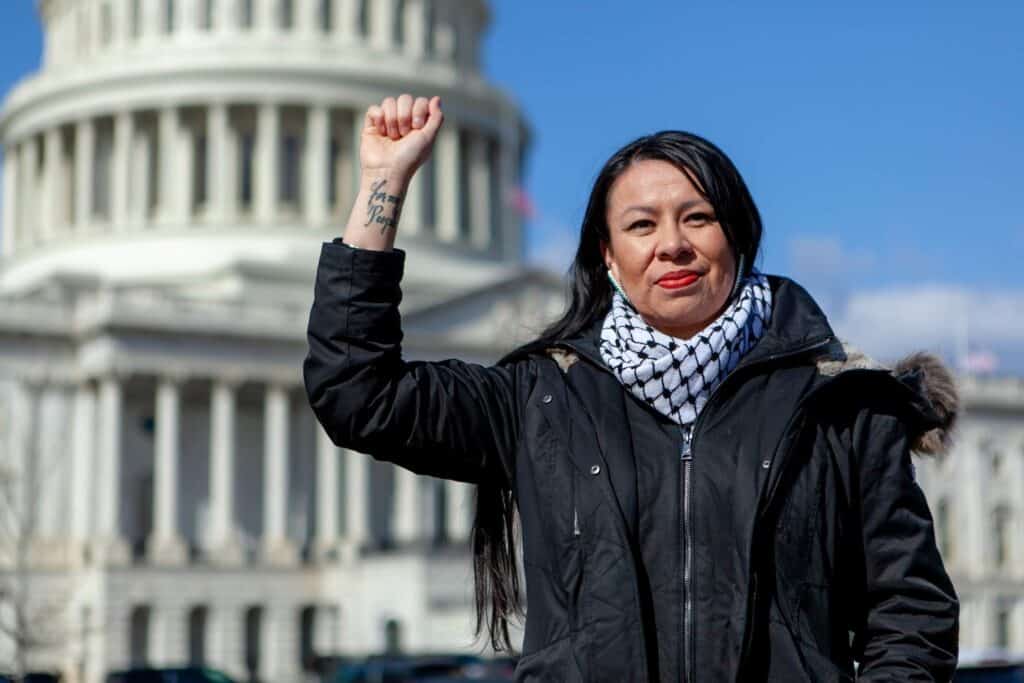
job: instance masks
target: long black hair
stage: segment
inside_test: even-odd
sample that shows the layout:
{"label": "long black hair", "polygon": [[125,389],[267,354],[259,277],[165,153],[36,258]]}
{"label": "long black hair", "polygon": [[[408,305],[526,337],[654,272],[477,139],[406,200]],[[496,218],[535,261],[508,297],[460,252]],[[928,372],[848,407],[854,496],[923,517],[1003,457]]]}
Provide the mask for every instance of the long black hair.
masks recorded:
{"label": "long black hair", "polygon": [[[636,139],[614,153],[599,172],[591,191],[583,219],[577,252],[568,272],[570,295],[566,313],[541,333],[538,342],[550,344],[577,336],[605,315],[611,303],[613,293],[600,245],[609,241],[609,230],[606,219],[607,195],[614,182],[636,161],[661,160],[670,163],[688,176],[701,194],[710,204],[742,271],[737,274],[737,282],[750,273],[760,249],[762,226],[760,215],[745,183],[732,162],[717,146],[694,134],[678,131],[663,131]],[[496,651],[511,650],[508,627],[510,618],[524,615],[516,560],[515,511],[511,490],[492,482],[479,484],[472,541],[474,562],[477,638],[486,630],[490,644]]]}

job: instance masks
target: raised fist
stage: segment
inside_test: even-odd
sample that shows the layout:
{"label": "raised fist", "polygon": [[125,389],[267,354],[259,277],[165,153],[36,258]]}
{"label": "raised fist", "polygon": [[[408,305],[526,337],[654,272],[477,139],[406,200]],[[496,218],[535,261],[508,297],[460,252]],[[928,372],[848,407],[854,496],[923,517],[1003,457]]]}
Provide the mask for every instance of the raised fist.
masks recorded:
{"label": "raised fist", "polygon": [[371,172],[384,170],[410,177],[427,160],[444,117],[440,107],[440,97],[434,96],[429,100],[423,97],[414,98],[408,94],[402,94],[397,99],[390,97],[384,99],[380,105],[371,105],[366,112],[361,138],[360,161],[363,172]]}

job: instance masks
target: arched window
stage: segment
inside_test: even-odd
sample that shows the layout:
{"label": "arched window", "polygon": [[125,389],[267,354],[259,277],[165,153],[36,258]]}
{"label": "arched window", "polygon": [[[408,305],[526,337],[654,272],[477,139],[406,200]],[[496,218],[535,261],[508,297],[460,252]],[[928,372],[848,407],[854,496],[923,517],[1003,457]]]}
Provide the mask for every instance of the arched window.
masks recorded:
{"label": "arched window", "polygon": [[991,536],[993,544],[993,556],[996,568],[1004,568],[1008,566],[1011,550],[1010,546],[1011,540],[1011,510],[1004,504],[1000,504],[992,511],[991,530]]}
{"label": "arched window", "polygon": [[1011,611],[1011,606],[1006,603],[1000,603],[997,607],[995,615],[994,634],[994,647],[1007,651],[1010,647]]}
{"label": "arched window", "polygon": [[142,0],[133,0],[131,5],[130,16],[130,26],[131,36],[136,39],[140,37],[141,33],[142,17]]}
{"label": "arched window", "polygon": [[254,23],[254,13],[253,0],[239,0],[238,8],[239,14],[238,20],[241,27],[247,29],[252,28]]}
{"label": "arched window", "polygon": [[208,615],[208,609],[205,605],[194,606],[189,612],[188,624],[189,663],[193,666],[203,666],[206,662],[206,647]]}
{"label": "arched window", "polygon": [[279,12],[279,25],[282,30],[290,30],[294,28],[294,4],[293,0],[279,0],[278,8]]}
{"label": "arched window", "polygon": [[333,0],[320,0],[319,11],[319,19],[321,30],[325,33],[331,33],[334,29]]}
{"label": "arched window", "polygon": [[299,615],[299,624],[300,640],[299,644],[300,664],[304,671],[311,671],[315,670],[315,660],[316,656],[315,647],[316,607],[312,605],[307,605],[300,610]]}
{"label": "arched window", "polygon": [[396,0],[394,8],[392,31],[392,38],[395,46],[400,47],[404,45],[405,41],[405,25],[404,20],[406,0]]}
{"label": "arched window", "polygon": [[358,4],[357,22],[356,29],[358,36],[365,37],[369,35],[369,0],[355,0]]}
{"label": "arched window", "polygon": [[944,499],[939,501],[936,507],[936,518],[935,522],[937,527],[939,548],[941,553],[947,562],[952,562],[954,554],[953,531],[952,516],[949,501]]}
{"label": "arched window", "polygon": [[129,660],[133,668],[139,668],[148,666],[149,660],[149,638],[151,615],[151,608],[147,605],[137,605],[131,609],[129,621]]}
{"label": "arched window", "polygon": [[256,680],[256,676],[259,669],[259,655],[261,648],[261,642],[263,622],[263,608],[259,606],[252,606],[246,609],[244,617],[244,632],[245,636],[244,647],[244,654],[245,666],[250,680]]}
{"label": "arched window", "polygon": [[385,653],[391,655],[402,653],[402,629],[400,621],[396,619],[388,619],[384,624]]}
{"label": "arched window", "polygon": [[204,0],[202,8],[201,21],[200,20],[201,29],[208,31],[212,30],[214,25],[215,4],[215,0]]}
{"label": "arched window", "polygon": [[164,9],[164,32],[169,34],[174,33],[176,21],[176,13],[175,0],[165,0]]}

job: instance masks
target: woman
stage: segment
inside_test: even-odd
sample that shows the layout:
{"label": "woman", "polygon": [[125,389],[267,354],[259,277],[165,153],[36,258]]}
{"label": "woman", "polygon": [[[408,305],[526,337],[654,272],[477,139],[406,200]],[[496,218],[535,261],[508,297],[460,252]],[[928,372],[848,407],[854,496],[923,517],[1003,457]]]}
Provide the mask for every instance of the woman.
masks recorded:
{"label": "woman", "polygon": [[913,476],[910,451],[937,452],[946,447],[958,404],[949,374],[936,359],[919,353],[888,371],[837,341],[824,315],[799,284],[752,268],[762,235],[759,214],[738,172],[718,148],[693,135],[669,131],[642,138],[619,150],[601,170],[590,197],[573,268],[570,309],[536,342],[519,349],[491,368],[451,360],[431,363],[403,361],[398,307],[404,254],[391,248],[408,179],[428,155],[443,118],[439,100],[402,96],[368,108],[361,144],[363,185],[342,239],[323,246],[310,321],[305,380],[312,407],[335,442],[418,472],[479,484],[473,546],[476,574],[478,633],[485,628],[495,648],[507,644],[507,621],[520,610],[513,515],[521,526],[527,602],[523,652],[515,678],[520,681],[843,681],[876,681],[949,681],[957,657],[958,602],[935,545],[931,516]]}

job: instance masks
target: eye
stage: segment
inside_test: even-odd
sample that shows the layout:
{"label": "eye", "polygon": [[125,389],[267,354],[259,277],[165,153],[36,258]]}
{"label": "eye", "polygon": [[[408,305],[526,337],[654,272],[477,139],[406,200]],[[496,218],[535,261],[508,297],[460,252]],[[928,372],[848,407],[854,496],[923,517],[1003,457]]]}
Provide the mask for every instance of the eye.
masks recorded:
{"label": "eye", "polygon": [[705,212],[697,212],[686,216],[685,221],[688,223],[699,225],[703,225],[709,223],[714,222],[715,219],[713,215]]}
{"label": "eye", "polygon": [[642,219],[629,224],[626,228],[627,231],[646,228],[654,225],[653,221],[646,219]]}

